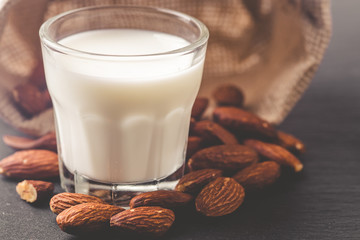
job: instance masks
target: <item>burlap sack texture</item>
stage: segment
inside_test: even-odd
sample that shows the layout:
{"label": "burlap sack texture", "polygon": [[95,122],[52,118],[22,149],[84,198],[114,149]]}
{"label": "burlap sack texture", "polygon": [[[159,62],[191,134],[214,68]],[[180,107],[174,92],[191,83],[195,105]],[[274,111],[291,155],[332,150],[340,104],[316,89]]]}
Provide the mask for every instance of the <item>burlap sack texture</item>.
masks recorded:
{"label": "burlap sack texture", "polygon": [[274,124],[280,123],[290,111],[306,89],[322,59],[330,38],[331,32],[330,0],[177,0],[85,0],[81,1],[59,0],[0,0],[0,114],[1,118],[23,132],[34,135],[41,135],[54,129],[52,108],[29,119],[24,117],[16,108],[11,98],[10,91],[17,85],[25,82],[41,57],[38,30],[42,22],[50,17],[67,10],[87,6],[116,4],[131,5],[159,6],[183,12],[196,17],[205,23],[210,31],[210,35],[204,77],[200,92],[201,96],[210,96],[214,88],[221,83],[232,82],[244,89],[246,98],[245,103],[246,107]]}

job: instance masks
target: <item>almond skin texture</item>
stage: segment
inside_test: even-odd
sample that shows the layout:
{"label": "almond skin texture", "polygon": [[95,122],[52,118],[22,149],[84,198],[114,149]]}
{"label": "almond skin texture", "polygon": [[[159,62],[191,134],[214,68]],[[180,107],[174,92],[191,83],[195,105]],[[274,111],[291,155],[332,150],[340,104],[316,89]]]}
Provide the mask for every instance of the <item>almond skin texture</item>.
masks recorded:
{"label": "almond skin texture", "polygon": [[110,224],[111,228],[118,231],[123,232],[128,232],[142,235],[153,236],[158,237],[164,235],[169,229],[172,225],[175,219],[174,213],[172,210],[160,207],[151,207],[147,206],[145,207],[140,207],[126,210],[115,215],[111,217]]}
{"label": "almond skin texture", "polygon": [[64,192],[56,195],[52,197],[49,204],[50,206],[51,211],[56,214],[60,214],[64,210],[76,205],[84,203],[101,203],[106,204],[104,201],[97,197],[84,194],[76,193],[70,193]]}
{"label": "almond skin texture", "polygon": [[257,163],[250,166],[246,168],[241,170],[232,177],[234,179],[238,182],[244,187],[246,191],[255,191],[263,189],[275,183],[280,176],[281,169],[279,164],[275,162],[271,161],[264,161],[266,162]]}
{"label": "almond skin texture", "polygon": [[254,114],[244,110],[234,107],[218,107],[214,109],[213,115],[214,121],[233,132],[240,138],[248,137],[247,138],[276,139],[277,133],[274,127],[268,122],[260,118]]}
{"label": "almond skin texture", "polygon": [[305,153],[306,150],[303,142],[294,136],[290,134],[280,131],[278,131],[278,139],[277,143],[281,146],[292,152],[296,154],[300,154]]}
{"label": "almond skin texture", "polygon": [[191,116],[192,117],[195,119],[200,119],[207,107],[209,103],[209,100],[207,98],[199,97],[197,98],[196,98],[192,109]]}
{"label": "almond skin texture", "polygon": [[30,179],[43,179],[55,177],[59,176],[58,158],[57,154],[51,151],[47,150],[22,150],[24,151],[19,151],[5,158],[0,161],[0,173],[6,176],[11,178]]}
{"label": "almond skin texture", "polygon": [[195,201],[196,210],[202,214],[206,216],[213,217],[221,216],[229,214],[235,211],[243,202],[245,196],[245,192],[242,186],[232,178],[223,177],[219,177],[211,182],[203,188],[197,197]]}
{"label": "almond skin texture", "polygon": [[192,131],[194,135],[199,136],[205,140],[207,144],[211,145],[226,144],[238,144],[238,142],[235,136],[227,130],[218,124],[214,122],[208,120],[205,120],[197,122],[196,123],[193,128]]}
{"label": "almond skin texture", "polygon": [[50,132],[50,133],[44,135],[39,138],[35,139],[28,138],[15,136],[8,135],[4,135],[3,138],[4,143],[9,146],[15,149],[21,150],[38,149],[45,149],[50,150],[56,152],[57,150],[56,136],[54,132]]}
{"label": "almond skin texture", "polygon": [[104,230],[108,228],[111,216],[123,211],[123,208],[107,204],[97,203],[91,202],[93,203],[85,203],[73,206],[63,211],[56,217],[56,221],[61,230],[70,234],[79,235],[86,234],[90,232],[94,232]]}
{"label": "almond skin texture", "polygon": [[175,209],[186,205],[192,201],[193,199],[192,195],[190,195],[186,193],[176,191],[168,190],[157,190],[159,191],[146,192],[138,195],[131,199],[130,203],[129,204],[130,208],[134,208],[142,206],[157,206],[166,208],[171,209]]}
{"label": "almond skin texture", "polygon": [[54,184],[50,182],[34,180],[25,180],[17,184],[16,189],[17,193],[20,195],[21,199],[22,199],[30,203],[39,202],[46,199],[49,199],[50,197],[53,193],[54,188]]}
{"label": "almond skin texture", "polygon": [[299,172],[303,169],[303,165],[298,158],[294,156],[294,155],[284,148],[278,145],[267,143],[265,143],[261,141],[252,139],[244,140],[244,144],[250,147],[251,147],[261,155],[268,159],[276,162],[282,165],[288,166],[294,169],[295,172]]}
{"label": "almond skin texture", "polygon": [[236,145],[222,145],[214,146],[200,150],[191,157],[188,162],[188,166],[191,171],[207,168],[221,169],[222,170],[231,172],[242,169],[258,161],[258,155],[252,148],[242,145],[238,144]]}
{"label": "almond skin texture", "polygon": [[230,84],[225,84],[216,88],[214,92],[213,91],[213,96],[218,105],[224,105],[231,106],[242,107],[244,102],[244,95],[242,91],[237,86]]}
{"label": "almond skin texture", "polygon": [[203,170],[199,170],[191,172],[183,176],[179,181],[175,188],[176,192],[177,191],[183,192],[191,194],[196,194],[207,184],[218,177],[222,176],[222,171],[218,169],[201,169]]}

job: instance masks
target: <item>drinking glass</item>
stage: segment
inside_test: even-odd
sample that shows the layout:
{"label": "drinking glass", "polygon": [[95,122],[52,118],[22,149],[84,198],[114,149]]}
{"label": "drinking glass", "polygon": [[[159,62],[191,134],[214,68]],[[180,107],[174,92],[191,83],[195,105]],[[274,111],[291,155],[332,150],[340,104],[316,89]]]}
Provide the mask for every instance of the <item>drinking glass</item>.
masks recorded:
{"label": "drinking glass", "polygon": [[[150,7],[102,6],[82,8],[63,13],[47,20],[40,29],[43,59],[47,84],[53,103],[58,150],[61,185],[66,191],[95,195],[113,204],[124,205],[137,193],[162,189],[173,189],[179,179],[183,174],[191,110],[200,86],[209,33],[205,25],[193,17],[172,10]],[[126,39],[130,49],[134,48],[136,53],[125,53],[112,51],[106,41],[114,35],[117,30],[122,30],[122,37]],[[172,41],[183,41],[180,47],[163,50],[146,39],[148,33],[155,34],[155,39],[169,36],[164,45],[172,45]],[[92,49],[83,49],[83,46],[91,45],[92,41],[104,41],[102,45]],[[73,39],[79,38],[78,45],[69,45]]]}

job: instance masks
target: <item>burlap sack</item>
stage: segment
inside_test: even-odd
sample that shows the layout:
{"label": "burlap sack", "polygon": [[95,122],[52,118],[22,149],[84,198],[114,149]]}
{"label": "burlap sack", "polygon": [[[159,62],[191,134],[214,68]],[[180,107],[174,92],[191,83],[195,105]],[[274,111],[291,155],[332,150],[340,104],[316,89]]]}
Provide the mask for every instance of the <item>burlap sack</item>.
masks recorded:
{"label": "burlap sack", "polygon": [[66,0],[0,0],[0,115],[2,119],[24,132],[35,135],[41,135],[54,128],[52,109],[47,110],[31,118],[24,117],[17,109],[12,101],[10,92],[17,85],[25,82],[41,57],[38,31],[42,22],[48,18],[64,11],[85,6],[115,4],[157,6],[177,10],[196,17],[202,21],[209,27],[210,35],[204,77],[200,93],[204,96],[211,96],[212,89],[220,83],[232,82],[240,86],[245,92],[245,104],[247,108],[271,122],[276,124],[281,122],[293,107],[307,87],[322,58],[331,34],[330,0],[185,0],[86,0],[82,1]]}

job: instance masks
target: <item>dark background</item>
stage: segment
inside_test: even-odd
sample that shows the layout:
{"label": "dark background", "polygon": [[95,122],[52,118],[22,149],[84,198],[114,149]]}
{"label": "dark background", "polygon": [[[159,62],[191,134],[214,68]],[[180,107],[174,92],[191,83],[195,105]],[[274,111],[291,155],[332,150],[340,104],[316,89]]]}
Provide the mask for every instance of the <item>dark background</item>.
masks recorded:
{"label": "dark background", "polygon": [[[179,217],[175,226],[163,239],[298,239],[360,239],[360,47],[360,0],[333,0],[332,4],[333,22],[333,37],[323,62],[309,88],[285,121],[281,124],[280,129],[294,134],[304,141],[307,146],[307,152],[300,157],[305,166],[303,173],[282,180],[277,186],[267,193],[247,199],[246,203],[235,213],[225,217],[210,219],[193,214]],[[15,192],[16,182],[0,177],[0,239],[78,239],[60,231],[55,221],[55,216],[46,205],[33,206],[22,201]],[[0,134],[21,134],[0,121]],[[0,158],[12,154],[12,150],[0,142]],[[57,183],[56,192],[62,191]],[[100,240],[108,237],[99,237]]]}

